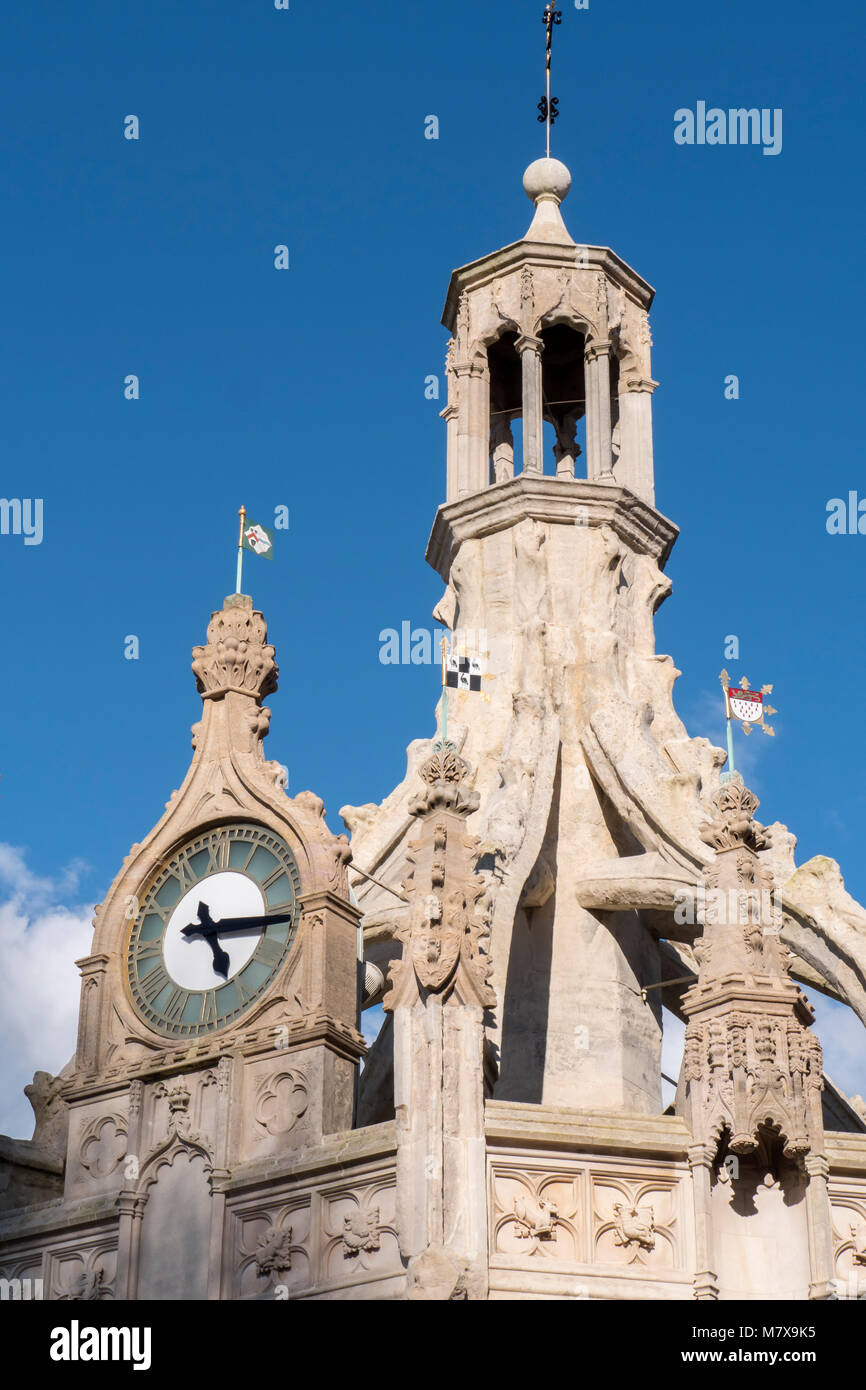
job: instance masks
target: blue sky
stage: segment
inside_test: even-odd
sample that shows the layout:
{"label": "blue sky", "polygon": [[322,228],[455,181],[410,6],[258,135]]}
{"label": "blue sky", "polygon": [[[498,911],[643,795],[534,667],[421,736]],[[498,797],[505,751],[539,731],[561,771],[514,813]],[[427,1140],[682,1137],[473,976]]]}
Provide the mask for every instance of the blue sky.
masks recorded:
{"label": "blue sky", "polygon": [[[0,839],[18,851],[0,863],[17,912],[83,910],[101,898],[129,847],[154,823],[189,764],[189,725],[199,716],[189,653],[233,583],[237,506],[264,522],[283,504],[292,518],[271,566],[248,556],[247,586],[266,614],[282,671],[267,754],[289,766],[290,792],[315,788],[339,830],[338,806],[381,799],[403,775],[405,744],[432,731],[436,670],[378,662],[381,629],[427,625],[442,585],[422,556],[444,483],[444,427],[423,380],[442,369],[446,335],[438,322],[451,268],[522,236],[532,212],[520,186],[524,166],[544,150],[534,108],[543,87],[542,0],[378,6],[293,0],[287,12],[264,0],[67,6],[52,0],[5,15],[0,101],[3,188],[3,496],[44,499],[43,543],[0,535],[5,653]],[[675,593],[657,616],[658,645],[683,671],[674,698],[691,732],[723,740],[717,672],[774,684],[776,740],[753,737],[746,766],[766,820],[782,819],[799,835],[801,860],[820,852],[838,858],[849,890],[866,899],[866,865],[859,846],[864,800],[860,735],[864,537],[826,534],[827,501],[866,488],[857,404],[863,367],[862,191],[862,8],[851,3],[694,6],[562,2],[553,88],[561,102],[553,149],[573,170],[565,220],[577,241],[610,245],[653,285],[657,505],[683,530],[668,568]],[[698,104],[783,110],[783,150],[676,145],[673,112]],[[289,246],[291,269],[274,270],[274,245]],[[126,115],[140,117],[140,140],[122,138]],[[140,377],[140,400],[124,400],[124,377]],[[726,635],[739,637],[741,661],[724,660]],[[739,376],[739,400],[724,399],[725,376]],[[140,659],[124,659],[124,638],[139,637]],[[427,115],[439,116],[439,140],[423,138]]]}

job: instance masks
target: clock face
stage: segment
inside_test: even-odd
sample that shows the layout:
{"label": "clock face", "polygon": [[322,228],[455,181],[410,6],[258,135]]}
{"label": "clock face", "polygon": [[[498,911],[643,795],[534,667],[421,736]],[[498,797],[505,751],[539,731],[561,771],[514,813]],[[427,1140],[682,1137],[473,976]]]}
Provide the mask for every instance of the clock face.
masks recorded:
{"label": "clock face", "polygon": [[193,839],[176,852],[150,884],[132,928],[126,956],[128,982],[136,1010],[152,1029],[166,1036],[180,1039],[197,1037],[236,1021],[265,992],[285,960],[294,939],[298,913],[299,872],[294,856],[283,840],[272,832],[250,823],[218,827]]}

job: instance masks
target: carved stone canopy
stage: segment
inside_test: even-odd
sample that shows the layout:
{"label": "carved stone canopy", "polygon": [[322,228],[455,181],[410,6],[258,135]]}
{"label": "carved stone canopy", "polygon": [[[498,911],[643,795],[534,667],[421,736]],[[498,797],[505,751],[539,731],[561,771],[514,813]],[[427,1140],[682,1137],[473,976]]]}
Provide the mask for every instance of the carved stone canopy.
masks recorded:
{"label": "carved stone canopy", "polygon": [[677,1104],[699,1144],[716,1148],[727,1131],[729,1150],[740,1155],[758,1152],[771,1132],[780,1136],[786,1156],[796,1158],[824,1152],[821,1095],[823,1083],[821,1046],[809,1027],[814,1011],[789,974],[790,956],[780,945],[781,913],[775,901],[774,878],[757,853],[769,844],[769,835],[754,818],[759,802],[738,776],[722,786],[715,797],[716,817],[700,828],[700,837],[716,851],[704,873],[705,915],[702,933],[694,946],[699,965],[698,980],[682,997],[688,1020]]}

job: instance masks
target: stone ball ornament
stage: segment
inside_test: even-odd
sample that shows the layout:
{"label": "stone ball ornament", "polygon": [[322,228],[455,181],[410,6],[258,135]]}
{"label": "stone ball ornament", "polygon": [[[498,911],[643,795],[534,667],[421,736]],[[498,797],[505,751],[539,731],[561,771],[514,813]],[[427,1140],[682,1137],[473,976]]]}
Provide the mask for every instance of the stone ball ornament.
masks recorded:
{"label": "stone ball ornament", "polygon": [[529,165],[523,176],[523,187],[529,199],[536,204],[541,199],[553,199],[560,204],[567,195],[571,186],[571,175],[569,169],[559,160],[552,158],[540,158]]}

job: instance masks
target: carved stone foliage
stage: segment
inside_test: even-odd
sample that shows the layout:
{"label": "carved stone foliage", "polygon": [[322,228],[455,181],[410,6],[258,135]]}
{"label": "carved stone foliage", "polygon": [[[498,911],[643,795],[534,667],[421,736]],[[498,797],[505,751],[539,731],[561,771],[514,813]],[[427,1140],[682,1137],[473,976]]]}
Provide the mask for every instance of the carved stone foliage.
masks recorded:
{"label": "carved stone foliage", "polygon": [[689,1259],[683,1228],[681,1179],[675,1174],[614,1170],[597,1164],[551,1159],[537,1165],[504,1158],[491,1163],[491,1251],[498,1260],[530,1260],[543,1266],[550,1262],[612,1267],[606,1273],[625,1268],[638,1275],[648,1267],[654,1270],[685,1269]]}
{"label": "carved stone foliage", "polygon": [[698,981],[682,997],[688,1022],[677,1104],[698,1144],[717,1148],[725,1131],[733,1154],[754,1153],[769,1142],[769,1134],[779,1132],[788,1158],[823,1153],[823,1125],[821,1113],[822,1059],[820,1044],[808,1026],[814,1016],[809,1003],[789,976],[790,955],[779,945],[780,914],[773,900],[773,877],[757,855],[769,845],[769,835],[754,818],[759,802],[738,776],[721,786],[715,798],[716,816],[700,828],[701,839],[716,851],[703,876],[707,902],[702,934],[694,946],[699,966]]}
{"label": "carved stone foliage", "polygon": [[559,1215],[556,1204],[541,1197],[537,1199],[527,1196],[514,1198],[515,1235],[519,1238],[534,1242],[530,1249],[535,1250],[537,1242],[550,1239],[554,1234]]}
{"label": "carved stone foliage", "polygon": [[48,1265],[48,1296],[52,1299],[62,1301],[99,1301],[113,1298],[116,1272],[117,1249],[110,1241],[104,1241],[82,1248],[63,1248],[49,1252]]}
{"label": "carved stone foliage", "polygon": [[519,1170],[509,1168],[493,1171],[493,1219],[491,1227],[491,1243],[494,1252],[522,1258],[555,1259],[575,1262],[584,1260],[585,1231],[581,1216],[584,1181],[583,1175],[529,1169]]}
{"label": "carved stone foliage", "polygon": [[173,1078],[169,1081],[158,1083],[154,1091],[155,1096],[166,1100],[168,1110],[167,1129],[168,1135],[177,1135],[183,1138],[197,1140],[199,1137],[193,1128],[192,1116],[190,1112],[191,1094],[188,1086],[182,1078]]}
{"label": "carved stone foliage", "polygon": [[866,1296],[866,1183],[838,1184],[834,1183],[830,1193],[836,1282],[836,1290],[839,1297],[861,1298]]}
{"label": "carved stone foliage", "polygon": [[380,1211],[378,1207],[372,1207],[365,1212],[347,1213],[343,1219],[343,1231],[342,1236],[344,1257],[348,1259],[355,1257],[362,1251],[373,1252],[381,1249],[380,1228]]}
{"label": "carved stone foliage", "polygon": [[[424,786],[410,801],[410,813],[419,820],[418,833],[406,850],[411,872],[403,885],[410,900],[409,915],[396,934],[404,946],[403,960],[391,964],[391,988],[383,1003],[387,1010],[421,990],[488,1007],[495,1003],[495,994],[487,981],[493,967],[489,955],[489,902],[485,884],[475,870],[479,841],[467,832],[465,818],[479,806],[478,792],[464,784],[469,768],[451,743],[440,740],[418,771]],[[485,908],[477,906],[484,898]]]}
{"label": "carved stone foliage", "polygon": [[638,1182],[611,1177],[597,1179],[593,1187],[594,1242],[597,1259],[607,1263],[651,1267],[655,1269],[671,1268],[682,1262],[682,1252],[679,1247],[675,1184],[657,1180]]}
{"label": "carved stone foliage", "polygon": [[309,1094],[305,1075],[299,1069],[283,1067],[272,1075],[259,1078],[256,1089],[255,1119],[256,1129],[255,1138],[260,1141],[268,1134],[272,1136],[287,1134],[301,1122],[309,1104]]}
{"label": "carved stone foliage", "polygon": [[[305,835],[313,841],[323,868],[326,887],[344,897],[348,895],[347,865],[351,862],[352,854],[346,834],[334,835],[326,824],[324,802],[312,791],[303,791],[289,801],[291,806],[303,819]],[[308,851],[314,847],[308,844]]]}
{"label": "carved stone foliage", "polygon": [[625,1202],[613,1204],[616,1227],[615,1244],[628,1250],[639,1248],[651,1251],[655,1246],[654,1223],[654,1212],[651,1206],[640,1207]]}
{"label": "carved stone foliage", "polygon": [[722,785],[715,798],[717,816],[699,828],[700,839],[717,851],[743,847],[755,853],[769,846],[770,836],[766,829],[754,819],[754,814],[760,804],[757,797],[739,780],[735,779]]}
{"label": "carved stone foliage", "polygon": [[394,1161],[384,1169],[371,1169],[367,1162],[362,1173],[353,1174],[351,1163],[340,1181],[303,1182],[289,1192],[267,1192],[242,1202],[229,1201],[227,1216],[227,1242],[235,1252],[230,1297],[244,1299],[292,1298],[331,1287],[338,1289],[381,1279],[402,1280],[405,1271],[396,1236]]}
{"label": "carved stone foliage", "polygon": [[255,1265],[259,1275],[281,1274],[291,1269],[292,1226],[288,1225],[284,1229],[273,1228],[260,1238],[255,1250]]}
{"label": "carved stone foliage", "polygon": [[119,1114],[95,1118],[85,1129],[79,1145],[79,1163],[94,1178],[106,1177],[113,1173],[124,1157],[127,1147],[127,1124]]}
{"label": "carved stone foliage", "polygon": [[226,600],[231,605],[214,613],[208,626],[206,646],[194,647],[192,668],[202,698],[222,696],[229,691],[237,691],[251,695],[259,700],[276,690],[278,673],[273,646],[267,645],[267,627],[262,613],[253,609],[251,600],[242,601],[245,596],[236,596],[234,600]]}
{"label": "carved stone foliage", "polygon": [[823,1086],[821,1046],[816,1036],[794,1017],[769,1017],[754,1013],[732,1012],[720,1017],[688,1023],[682,1075],[702,1105],[703,1113],[713,1120],[706,1131],[720,1134],[723,1127],[729,1129],[729,1148],[736,1154],[754,1153],[760,1146],[759,1128],[769,1124],[779,1129],[784,1138],[784,1153],[789,1156],[806,1154],[810,1148],[810,1092],[819,1096]]}
{"label": "carved stone foliage", "polygon": [[325,1279],[339,1281],[356,1278],[360,1274],[372,1276],[389,1274],[402,1269],[397,1238],[395,1216],[395,1189],[392,1178],[370,1184],[331,1188],[322,1193],[323,1261]]}
{"label": "carved stone foliage", "polygon": [[266,1299],[281,1296],[280,1285],[289,1291],[309,1286],[312,1281],[310,1250],[310,1194],[301,1194],[293,1199],[242,1208],[236,1217],[237,1249],[235,1296],[243,1299],[260,1298]]}
{"label": "carved stone foliage", "polygon": [[149,1087],[144,1107],[148,1117],[142,1150],[134,1172],[128,1177],[132,1188],[146,1195],[164,1168],[172,1166],[179,1155],[183,1154],[192,1162],[198,1155],[203,1161],[203,1171],[211,1176],[214,1166],[213,1115],[205,1133],[200,1123],[206,1099],[218,1092],[226,1072],[217,1067],[192,1076],[172,1076]]}

